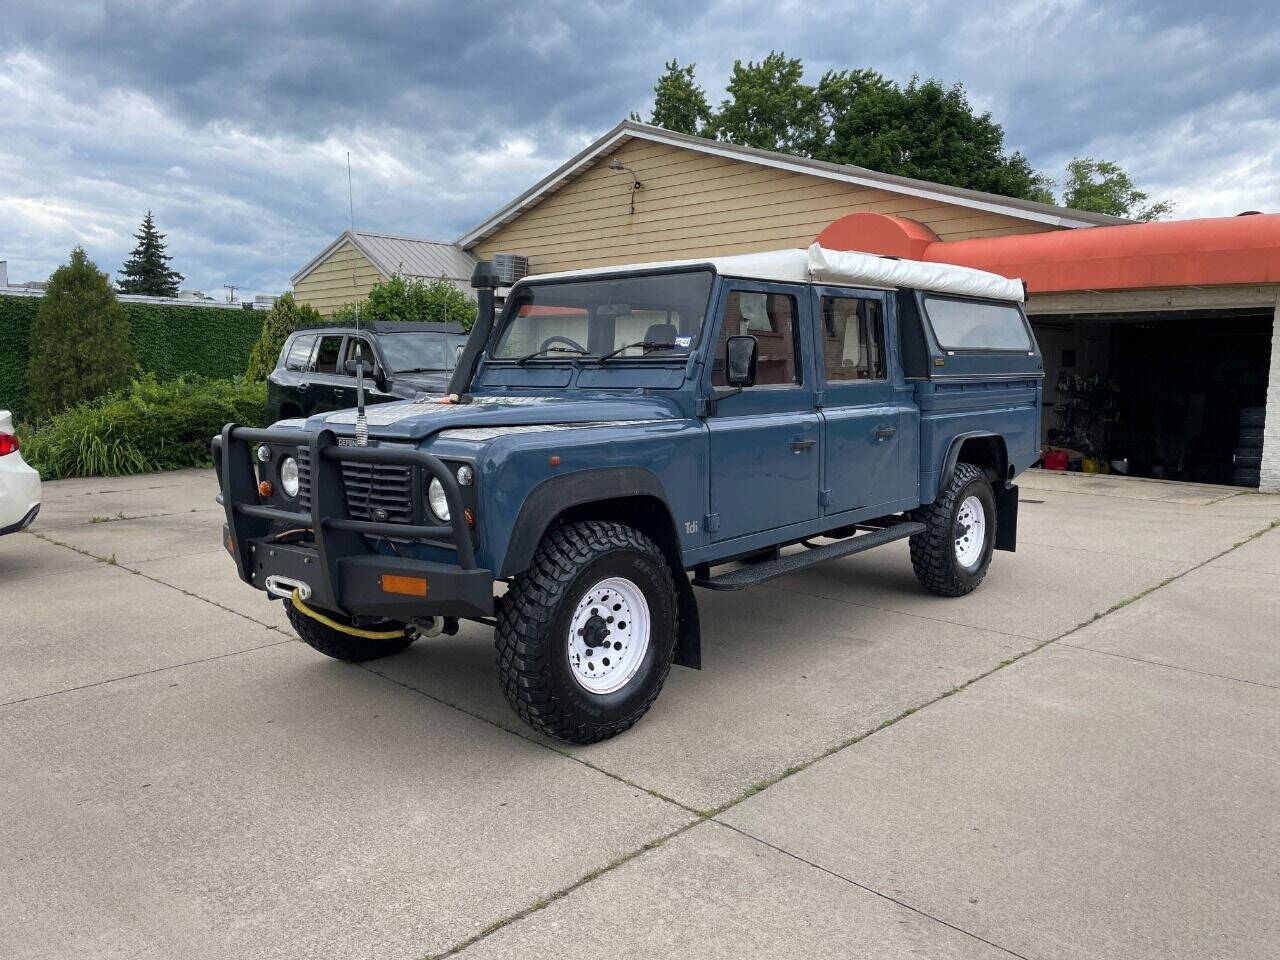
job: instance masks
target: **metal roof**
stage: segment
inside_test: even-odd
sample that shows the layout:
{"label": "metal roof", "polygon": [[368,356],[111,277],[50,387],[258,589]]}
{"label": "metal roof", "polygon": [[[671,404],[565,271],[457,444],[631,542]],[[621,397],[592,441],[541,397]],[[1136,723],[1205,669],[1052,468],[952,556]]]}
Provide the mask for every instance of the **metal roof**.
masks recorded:
{"label": "metal roof", "polygon": [[748,147],[675,132],[634,121],[622,122],[553,172],[456,241],[460,248],[469,249],[540,202],[600,159],[630,141],[638,139],[841,182],[867,186],[1056,226],[1081,227],[1130,223],[1125,219],[889,174],[855,166],[838,164]]}
{"label": "metal roof", "polygon": [[400,236],[360,231],[345,231],[341,235],[295,274],[291,277],[291,283],[296,284],[323,262],[345,242],[349,241],[388,279],[394,275],[430,280],[445,277],[469,292],[469,281],[476,259],[453,243],[430,241]]}

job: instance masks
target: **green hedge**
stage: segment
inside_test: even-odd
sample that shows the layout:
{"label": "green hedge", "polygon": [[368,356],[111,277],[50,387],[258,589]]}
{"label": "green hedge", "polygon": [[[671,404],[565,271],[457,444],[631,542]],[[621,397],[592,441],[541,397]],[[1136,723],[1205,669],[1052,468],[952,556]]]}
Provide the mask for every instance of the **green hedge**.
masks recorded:
{"label": "green hedge", "polygon": [[[122,302],[130,320],[130,338],[142,373],[152,373],[164,381],[185,373],[224,380],[243,375],[251,349],[258,338],[265,313],[257,310],[238,310],[212,307]],[[0,409],[9,409],[21,416],[27,399],[28,332],[42,298],[0,295]]]}
{"label": "green hedge", "polygon": [[19,439],[23,456],[46,480],[85,476],[113,476],[212,464],[210,441],[229,421],[251,426],[264,426],[265,383],[219,380],[185,376],[162,382],[150,374],[128,386],[50,417],[35,428],[19,428]]}

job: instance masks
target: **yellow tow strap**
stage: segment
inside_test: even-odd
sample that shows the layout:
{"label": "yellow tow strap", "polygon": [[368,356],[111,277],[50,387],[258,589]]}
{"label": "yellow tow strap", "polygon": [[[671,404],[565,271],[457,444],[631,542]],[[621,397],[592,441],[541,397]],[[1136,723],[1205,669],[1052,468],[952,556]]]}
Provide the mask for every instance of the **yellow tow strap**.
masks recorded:
{"label": "yellow tow strap", "polygon": [[405,634],[403,628],[387,631],[375,631],[365,630],[342,624],[319,612],[310,608],[303,602],[297,589],[294,589],[291,599],[292,605],[302,614],[320,623],[345,634],[358,637],[377,640],[402,638]]}

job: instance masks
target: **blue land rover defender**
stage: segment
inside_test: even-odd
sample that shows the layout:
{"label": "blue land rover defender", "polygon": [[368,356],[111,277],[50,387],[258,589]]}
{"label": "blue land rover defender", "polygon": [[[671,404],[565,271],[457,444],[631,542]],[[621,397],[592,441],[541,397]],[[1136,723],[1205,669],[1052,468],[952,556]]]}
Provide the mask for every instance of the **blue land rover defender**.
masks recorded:
{"label": "blue land rover defender", "polygon": [[695,588],[737,590],[795,570],[908,537],[915,575],[929,592],[958,597],[978,587],[996,549],[1014,550],[1018,499],[1013,478],[1038,458],[1042,360],[1022,307],[1022,283],[963,268],[821,249],[798,250],[527,277],[515,285],[495,317],[495,276],[486,263],[477,266],[478,318],[445,395],[314,416],[261,430],[229,424],[213,443],[227,525],[224,540],[243,581],[283,601],[300,638],[330,657],[357,662],[396,653],[421,636],[455,632],[464,617],[494,627],[500,685],[517,714],[543,733],[572,742],[598,741],[629,728],[651,707],[672,664],[700,667],[700,629]]}

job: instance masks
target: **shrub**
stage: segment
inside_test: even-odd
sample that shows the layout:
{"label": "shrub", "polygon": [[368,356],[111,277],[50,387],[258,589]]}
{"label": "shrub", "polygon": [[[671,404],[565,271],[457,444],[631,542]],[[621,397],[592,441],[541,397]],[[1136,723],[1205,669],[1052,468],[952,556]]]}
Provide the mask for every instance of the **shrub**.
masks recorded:
{"label": "shrub", "polygon": [[112,476],[196,466],[211,466],[210,440],[229,422],[262,427],[265,417],[265,384],[242,381],[220,381],[188,376],[162,382],[150,374],[132,382],[129,387],[80,404],[55,415],[34,428],[19,429],[23,456],[47,479],[89,476]]}
{"label": "shrub", "polygon": [[264,381],[276,364],[281,350],[290,334],[301,324],[313,324],[322,322],[322,317],[311,304],[298,304],[290,291],[279,297],[264,321],[261,332],[250,353],[245,378],[251,381]]}
{"label": "shrub", "polygon": [[[242,375],[266,313],[254,310],[228,309],[223,307],[124,301],[120,303],[129,319],[129,338],[141,373],[154,372],[162,381],[182,374],[192,374],[219,379],[228,379]],[[20,419],[33,419],[29,401],[28,364],[30,349],[30,332],[44,297],[0,295],[0,357],[6,358],[0,365],[0,409],[11,409]]]}
{"label": "shrub", "polygon": [[332,316],[335,325],[354,325],[357,305],[361,321],[455,322],[470,330],[476,315],[476,303],[449,280],[441,278],[426,282],[417,278],[407,278],[398,275],[374,285],[364,301],[343,305]]}
{"label": "shrub", "polygon": [[31,345],[28,366],[31,412],[37,417],[47,416],[127,384],[136,366],[129,340],[129,321],[107,279],[79,246],[72,250],[70,262],[54,271],[30,332]]}

